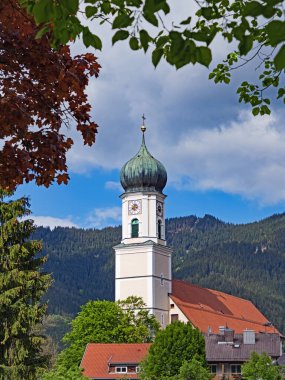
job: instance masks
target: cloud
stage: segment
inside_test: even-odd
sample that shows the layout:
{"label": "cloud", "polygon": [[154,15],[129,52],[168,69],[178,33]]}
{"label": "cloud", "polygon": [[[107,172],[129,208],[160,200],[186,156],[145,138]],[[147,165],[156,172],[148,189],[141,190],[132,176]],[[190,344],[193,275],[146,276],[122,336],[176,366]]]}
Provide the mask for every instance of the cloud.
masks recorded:
{"label": "cloud", "polygon": [[86,219],[86,223],[85,223],[87,228],[102,228],[108,226],[121,224],[121,207],[110,207],[108,208],[96,208],[88,215]]}
{"label": "cloud", "polygon": [[[257,200],[263,206],[285,201],[285,173],[283,167],[285,147],[282,115],[279,111],[274,116],[254,118],[239,105],[235,89],[242,80],[251,80],[260,73],[250,66],[236,74],[232,84],[228,86],[215,85],[208,78],[209,70],[201,66],[188,66],[178,70],[163,62],[154,70],[149,52],[145,55],[141,52],[132,52],[124,41],[110,47],[111,35],[110,30],[99,28],[103,30],[104,48],[103,53],[98,56],[102,69],[99,78],[89,82],[88,93],[91,104],[94,105],[93,116],[100,126],[96,144],[90,148],[84,146],[78,137],[74,135],[75,145],[67,157],[71,171],[78,173],[87,173],[95,168],[118,169],[138,151],[141,137],[139,129],[142,113],[146,114],[147,131],[146,136],[147,145],[151,153],[165,164],[168,172],[169,184],[181,189],[198,190],[202,191],[217,190],[232,194],[237,194],[247,199]],[[214,64],[223,60],[231,46],[219,39],[213,43]],[[189,13],[189,1],[184,0],[178,3],[174,1],[172,6],[176,6],[175,14],[179,20]],[[119,184],[111,182],[105,184],[107,189],[119,189]],[[95,213],[95,224],[100,226],[100,217]],[[80,43],[77,47],[77,52],[84,49]]]}
{"label": "cloud", "polygon": [[115,190],[122,192],[123,190],[121,185],[120,182],[111,181],[107,181],[105,184],[105,187],[106,189]]}
{"label": "cloud", "polygon": [[[155,70],[151,62],[151,52],[144,53],[140,51],[133,52],[126,41],[119,42],[112,47],[111,42],[112,31],[109,26],[103,25],[98,29],[103,40],[103,51],[97,55],[102,68],[98,79],[91,78],[87,91],[92,108],[93,119],[100,125],[95,145],[90,148],[83,145],[79,134],[72,133],[75,145],[68,155],[68,162],[70,170],[76,173],[87,173],[94,168],[113,169],[119,169],[138,149],[140,142],[140,127],[142,113],[146,114],[147,136],[148,146],[152,149],[155,145],[155,140],[174,145],[179,139],[186,129],[207,128],[214,127],[213,120],[218,123],[237,115],[237,99],[234,86],[217,86],[208,80],[209,69],[198,65],[190,65],[178,70],[163,61]],[[178,21],[182,19],[191,11],[188,0],[180,0],[179,4],[173,0],[174,14]],[[215,59],[221,61],[226,56],[226,44],[219,41],[213,45]],[[79,41],[73,48],[78,53],[86,50]]]}
{"label": "cloud", "polygon": [[254,117],[248,112],[241,112],[237,121],[233,121],[227,125],[222,125],[218,128],[198,130],[185,134],[179,140],[176,146],[168,147],[167,152],[161,150],[161,154],[170,174],[170,183],[178,188],[202,190],[220,190],[228,193],[241,195],[245,198],[258,200],[261,205],[275,204],[279,202],[285,202],[285,130],[283,126],[284,115],[276,115],[260,117]]}
{"label": "cloud", "polygon": [[68,218],[59,218],[48,216],[38,216],[32,215],[32,216],[27,219],[33,219],[35,223],[36,226],[51,227],[49,228],[54,229],[56,227],[74,227],[78,228],[79,226],[77,225]]}

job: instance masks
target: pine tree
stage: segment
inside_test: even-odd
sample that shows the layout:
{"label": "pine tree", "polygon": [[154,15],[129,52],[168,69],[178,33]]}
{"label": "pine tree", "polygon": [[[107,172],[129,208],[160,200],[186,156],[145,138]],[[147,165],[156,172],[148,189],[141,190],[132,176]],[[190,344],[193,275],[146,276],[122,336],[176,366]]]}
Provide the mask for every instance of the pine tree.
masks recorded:
{"label": "pine tree", "polygon": [[5,200],[10,194],[0,189],[0,380],[17,380],[21,379],[30,380],[37,379],[39,371],[47,365],[47,358],[41,354],[41,347],[45,338],[35,332],[36,325],[41,323],[46,311],[46,305],[41,303],[41,298],[51,284],[51,278],[49,274],[41,272],[42,265],[46,262],[46,257],[40,257],[38,253],[41,249],[41,242],[29,240],[31,234],[35,229],[32,220],[22,220],[30,214],[28,198],[23,198],[16,200]]}

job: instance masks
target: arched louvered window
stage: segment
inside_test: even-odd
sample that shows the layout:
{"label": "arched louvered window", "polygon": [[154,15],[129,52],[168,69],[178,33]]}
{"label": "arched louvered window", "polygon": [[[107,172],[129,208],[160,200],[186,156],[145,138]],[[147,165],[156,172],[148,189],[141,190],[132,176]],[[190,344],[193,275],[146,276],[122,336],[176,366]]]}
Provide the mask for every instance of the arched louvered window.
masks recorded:
{"label": "arched louvered window", "polygon": [[158,220],[158,238],[161,239],[162,237],[162,221],[160,220]]}
{"label": "arched louvered window", "polygon": [[137,219],[133,219],[131,222],[131,237],[134,238],[138,237],[139,235],[139,220]]}

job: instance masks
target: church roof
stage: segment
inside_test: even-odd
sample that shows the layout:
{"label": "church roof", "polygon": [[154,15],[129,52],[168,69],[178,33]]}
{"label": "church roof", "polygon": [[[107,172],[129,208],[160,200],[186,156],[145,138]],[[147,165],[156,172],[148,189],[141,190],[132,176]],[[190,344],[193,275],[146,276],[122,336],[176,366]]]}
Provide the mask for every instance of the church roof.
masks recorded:
{"label": "church roof", "polygon": [[143,133],[141,146],[137,154],[124,165],[121,170],[120,177],[121,184],[125,191],[125,192],[148,191],[157,191],[162,193],[167,181],[167,174],[166,170],[161,162],[157,160],[151,155],[146,146],[145,142],[144,131]]}
{"label": "church roof", "polygon": [[[122,373],[114,373],[110,369],[115,366],[119,366],[138,365],[145,357],[151,344],[149,343],[119,343],[121,344],[113,343],[104,344],[100,343],[88,343],[80,366],[84,369],[83,373],[85,377],[93,379],[121,379],[123,375]],[[138,379],[138,374],[136,373],[127,373],[127,379]]]}
{"label": "church roof", "polygon": [[265,317],[250,301],[215,290],[204,288],[179,280],[173,280],[172,285],[172,293],[170,297],[191,323],[205,334],[210,329],[212,333],[218,333],[221,326],[232,328],[237,333],[241,333],[247,329],[253,330],[256,332],[275,333],[279,333],[277,330]]}

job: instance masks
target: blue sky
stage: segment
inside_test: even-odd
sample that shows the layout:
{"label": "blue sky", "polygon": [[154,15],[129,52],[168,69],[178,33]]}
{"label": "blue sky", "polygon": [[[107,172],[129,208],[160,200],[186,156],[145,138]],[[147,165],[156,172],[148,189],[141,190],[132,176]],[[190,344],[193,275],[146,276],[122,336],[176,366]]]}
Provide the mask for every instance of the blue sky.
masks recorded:
{"label": "blue sky", "polygon": [[[88,90],[94,120],[101,126],[93,148],[83,146],[80,136],[74,132],[72,127],[66,131],[76,142],[68,155],[68,162],[71,180],[67,186],[54,185],[47,189],[30,184],[21,186],[15,194],[30,196],[33,215],[38,225],[57,225],[101,228],[108,225],[120,225],[120,198],[119,171],[123,164],[139,150],[141,138],[140,126],[142,113],[146,114],[146,141],[150,152],[164,164],[168,172],[168,184],[164,191],[168,195],[166,210],[169,217],[195,214],[199,216],[211,214],[225,221],[239,223],[254,221],[285,210],[285,138],[284,113],[282,104],[274,103],[272,115],[260,118],[252,116],[249,107],[239,104],[236,89],[241,80],[254,78],[258,73],[251,67],[236,73],[231,86],[214,85],[208,78],[210,70],[197,66],[188,66],[178,71],[164,63],[160,64],[156,70],[152,68],[150,54],[145,55],[141,52],[132,52],[123,41],[111,48],[110,33],[103,29],[104,50],[97,55],[102,68],[99,78],[91,81]],[[213,45],[214,57],[212,68],[227,55],[227,46],[220,40]],[[188,1],[182,0],[174,11],[176,16],[183,19],[188,9]],[[72,47],[74,54],[86,51],[79,41]]]}

